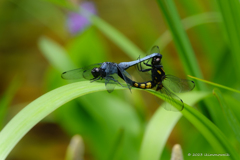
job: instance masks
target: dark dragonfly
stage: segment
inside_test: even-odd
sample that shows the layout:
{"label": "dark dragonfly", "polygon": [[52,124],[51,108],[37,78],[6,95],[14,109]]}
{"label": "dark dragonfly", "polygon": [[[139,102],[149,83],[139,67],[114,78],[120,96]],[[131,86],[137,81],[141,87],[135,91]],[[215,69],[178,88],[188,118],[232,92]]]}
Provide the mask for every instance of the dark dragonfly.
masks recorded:
{"label": "dark dragonfly", "polygon": [[131,88],[130,88],[132,83],[130,74],[128,74],[125,70],[132,66],[136,65],[136,64],[157,56],[162,56],[158,53],[154,53],[138,60],[133,61],[129,62],[123,62],[118,64],[116,63],[110,62],[106,62],[95,64],[81,68],[68,71],[62,73],[62,78],[68,80],[79,80],[83,79],[90,80],[90,82],[92,82],[105,79],[105,85],[108,92],[110,93],[113,91],[116,84],[119,84],[124,87],[118,80],[118,77],[122,78],[127,84],[127,86],[131,92]]}
{"label": "dark dragonfly", "polygon": [[[139,62],[138,70],[142,72],[146,72],[151,71],[151,79],[150,81],[142,82],[138,82],[132,81],[131,85],[137,88],[148,89],[156,87],[156,91],[160,91],[161,93],[166,95],[170,100],[172,105],[177,100],[181,102],[181,109],[178,110],[174,107],[170,105],[167,105],[163,107],[167,110],[175,111],[179,111],[183,110],[184,106],[183,100],[179,98],[175,93],[178,93],[192,90],[195,86],[195,84],[192,80],[181,79],[172,75],[166,75],[161,64],[162,55],[160,56],[154,56],[152,59],[151,64],[148,64],[149,60],[148,59],[147,63],[143,62],[146,66],[150,67],[152,68],[146,69],[142,69],[141,62]],[[160,53],[158,46],[154,46],[151,51],[152,52],[156,53]]]}

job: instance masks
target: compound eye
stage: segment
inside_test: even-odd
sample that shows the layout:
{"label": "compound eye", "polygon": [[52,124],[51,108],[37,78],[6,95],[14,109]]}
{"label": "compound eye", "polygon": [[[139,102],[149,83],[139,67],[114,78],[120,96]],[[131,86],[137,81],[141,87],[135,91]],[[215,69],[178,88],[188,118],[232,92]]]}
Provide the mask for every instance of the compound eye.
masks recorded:
{"label": "compound eye", "polygon": [[98,68],[93,68],[91,71],[92,75],[96,78],[96,77],[100,76],[100,69]]}
{"label": "compound eye", "polygon": [[101,70],[99,68],[95,68],[95,71],[98,72]]}
{"label": "compound eye", "polygon": [[156,62],[160,62],[161,59],[160,58],[156,58]]}
{"label": "compound eye", "polygon": [[97,72],[99,72],[100,69],[98,68],[93,68],[92,71],[92,73]]}

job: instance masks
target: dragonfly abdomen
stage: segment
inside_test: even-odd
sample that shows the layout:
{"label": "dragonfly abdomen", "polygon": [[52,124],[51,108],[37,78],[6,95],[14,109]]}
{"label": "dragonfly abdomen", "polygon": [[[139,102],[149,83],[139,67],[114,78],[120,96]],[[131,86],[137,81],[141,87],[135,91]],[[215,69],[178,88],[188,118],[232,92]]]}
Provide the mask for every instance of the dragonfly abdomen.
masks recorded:
{"label": "dragonfly abdomen", "polygon": [[151,81],[143,82],[138,83],[138,82],[133,81],[133,86],[137,88],[148,89],[155,87],[156,84]]}

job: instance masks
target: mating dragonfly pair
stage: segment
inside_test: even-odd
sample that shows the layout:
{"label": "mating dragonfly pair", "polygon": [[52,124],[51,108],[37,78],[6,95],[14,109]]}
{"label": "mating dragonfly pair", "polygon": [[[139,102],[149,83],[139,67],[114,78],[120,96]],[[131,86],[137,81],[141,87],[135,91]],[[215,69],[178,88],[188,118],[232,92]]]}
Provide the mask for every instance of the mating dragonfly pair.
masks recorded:
{"label": "mating dragonfly pair", "polygon": [[[180,112],[184,107],[183,101],[174,93],[178,93],[192,90],[195,86],[195,83],[192,81],[184,79],[181,79],[172,75],[166,75],[161,64],[162,55],[160,53],[158,46],[154,46],[151,51],[151,54],[143,58],[134,61],[128,62],[122,62],[118,64],[117,63],[107,62],[100,63],[77,69],[68,71],[62,73],[62,78],[68,80],[77,80],[86,79],[92,82],[100,80],[104,80],[107,91],[110,93],[113,91],[117,83],[124,87],[125,86],[118,81],[118,76],[125,81],[130,91],[132,86],[138,88],[147,89],[156,88],[156,91],[160,91],[161,93],[166,95],[170,100],[171,104],[174,104],[176,100],[181,102]],[[135,66],[133,65],[137,65],[138,70],[142,72],[151,72],[151,80],[144,82],[139,82],[133,81],[130,74],[126,70],[130,67]],[[175,107],[163,107],[167,110],[171,110],[176,111]],[[145,66],[150,67],[149,69],[142,69],[142,61]],[[150,58],[151,60],[151,64],[149,64]]]}

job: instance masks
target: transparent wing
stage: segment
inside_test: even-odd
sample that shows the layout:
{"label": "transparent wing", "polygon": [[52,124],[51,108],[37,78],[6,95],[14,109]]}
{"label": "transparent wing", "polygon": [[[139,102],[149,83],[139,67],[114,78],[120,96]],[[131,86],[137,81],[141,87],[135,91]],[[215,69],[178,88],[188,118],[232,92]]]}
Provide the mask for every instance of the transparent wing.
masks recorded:
{"label": "transparent wing", "polygon": [[149,81],[152,77],[150,73],[151,73],[151,71],[149,67],[152,67],[151,63],[150,63],[152,59],[153,58],[157,56],[158,57],[162,57],[161,53],[160,55],[160,50],[158,46],[155,45],[155,47],[154,45],[150,51],[150,55],[149,53],[145,58],[147,58],[147,59],[143,61],[139,61],[142,59],[138,58],[139,63],[138,61],[138,64],[136,65],[138,70],[139,71],[143,70],[141,71],[145,73],[144,74],[142,73],[140,74],[144,81]]}
{"label": "transparent wing", "polygon": [[96,64],[88,66],[81,68],[76,69],[68,71],[62,73],[61,77],[64,79],[69,80],[76,80],[85,78],[85,79],[89,80],[93,78],[94,78],[91,72],[92,69],[96,67],[100,67],[102,63],[98,63],[100,64]]}
{"label": "transparent wing", "polygon": [[142,69],[152,69],[149,67],[145,67],[145,65],[144,64],[138,64],[137,66],[136,64],[135,70],[137,71],[138,75],[139,81],[148,81],[152,79],[151,70],[147,71],[148,72],[143,72],[139,71],[139,69],[140,65],[142,65]]}
{"label": "transparent wing", "polygon": [[[166,110],[171,111],[182,111],[184,107],[184,104],[182,100],[176,95],[167,88],[163,86],[160,90],[160,93],[164,94],[165,96],[166,94],[166,99],[167,97],[170,101],[170,103],[166,103],[163,105]],[[181,108],[178,109],[173,106],[175,104],[179,104],[178,102],[182,103],[181,104]]]}
{"label": "transparent wing", "polygon": [[[155,53],[156,53],[160,54],[160,50],[158,46],[156,45],[152,47],[150,51],[150,54],[147,54],[146,58],[147,57],[154,54]],[[148,59],[149,60],[143,61],[148,64],[149,64],[149,63],[151,59],[152,58],[154,57],[152,57]],[[140,61],[139,60],[139,62],[140,62]]]}
{"label": "transparent wing", "polygon": [[179,93],[188,91],[192,90],[195,86],[195,83],[193,81],[184,79],[181,79],[172,75],[166,75],[166,77],[163,81],[163,86],[167,87],[168,88],[172,91],[176,93]]}
{"label": "transparent wing", "polygon": [[[150,63],[149,63],[151,59],[146,60],[143,62],[140,61],[138,57],[139,62],[135,67],[138,72],[139,72],[139,74],[142,79],[142,81],[148,81],[152,79],[151,72],[151,66],[147,66],[146,64],[150,65]],[[145,70],[147,69],[150,71],[142,71],[140,70]]]}
{"label": "transparent wing", "polygon": [[140,59],[140,56],[138,59],[138,64],[142,62],[149,64],[150,60],[154,57],[156,56],[160,57],[158,56],[162,57],[161,53],[160,55],[160,50],[158,46],[156,45],[152,47],[149,54],[148,54],[143,58]]}
{"label": "transparent wing", "polygon": [[159,53],[160,55],[160,50],[158,46],[156,45],[154,46],[153,46],[150,52],[150,54],[155,53]]}
{"label": "transparent wing", "polygon": [[108,92],[111,93],[114,89],[117,83],[121,84],[118,82],[118,75],[117,74],[113,74],[110,76],[105,77],[105,85]]}
{"label": "transparent wing", "polygon": [[116,85],[116,83],[119,83],[118,80],[117,68],[115,64],[113,63],[107,63],[105,70],[106,74],[105,78],[104,76],[105,81],[105,85],[108,92],[111,93],[114,89]]}
{"label": "transparent wing", "polygon": [[120,72],[119,74],[121,75],[119,75],[122,79],[123,77],[123,79],[127,84],[127,86],[129,89],[131,93],[132,80],[132,77],[131,76],[128,72],[124,70],[120,67],[118,65],[118,68]]}

